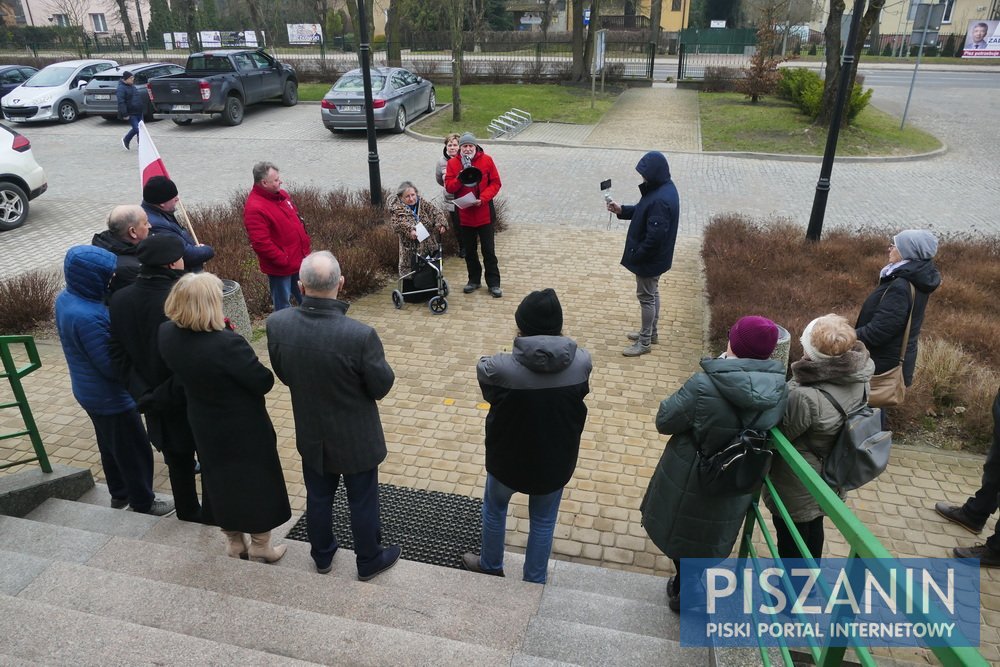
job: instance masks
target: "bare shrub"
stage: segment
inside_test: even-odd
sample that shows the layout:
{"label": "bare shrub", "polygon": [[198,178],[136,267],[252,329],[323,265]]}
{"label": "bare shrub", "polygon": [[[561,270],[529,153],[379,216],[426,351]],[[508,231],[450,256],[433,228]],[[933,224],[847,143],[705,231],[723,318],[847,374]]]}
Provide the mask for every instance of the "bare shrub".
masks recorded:
{"label": "bare shrub", "polygon": [[547,79],[546,75],[547,67],[543,61],[535,60],[524,69],[522,73],[523,81],[534,84],[544,83]]}
{"label": "bare shrub", "polygon": [[704,78],[700,89],[705,92],[732,92],[736,90],[736,84],[742,73],[740,69],[732,67],[705,67]]}
{"label": "bare shrub", "polygon": [[516,62],[507,60],[490,60],[488,63],[488,78],[491,83],[501,83],[508,82],[514,78],[516,67]]}
{"label": "bare shrub", "polygon": [[[802,227],[783,220],[762,221],[731,214],[717,216],[706,228],[702,253],[706,271],[706,289],[711,309],[710,338],[713,351],[723,351],[729,326],[742,315],[759,314],[771,318],[791,333],[791,359],[798,359],[802,353],[798,338],[808,321],[831,311],[855,321],[862,303],[877,283],[878,272],[887,261],[886,245],[896,231],[887,228],[833,229],[825,232],[821,243],[806,242]],[[1000,304],[995,297],[995,286],[1000,283],[1000,238],[941,234],[941,243],[935,262],[945,278],[940,288],[930,297],[919,341],[920,353],[913,382],[904,405],[890,409],[893,430],[904,432],[925,424],[928,418],[946,417],[953,421],[963,440],[981,442],[989,437],[989,407],[998,386],[983,380],[971,381],[971,368],[996,376],[1000,371],[1000,346],[995,345],[996,332],[1000,327]],[[969,413],[986,406],[983,419]]]}
{"label": "bare shrub", "polygon": [[550,70],[554,76],[559,81],[567,81],[572,78],[573,70],[572,62],[560,62],[555,64],[551,65]]}
{"label": "bare shrub", "polygon": [[36,270],[9,278],[0,281],[0,334],[8,335],[28,333],[41,324],[51,321],[53,316],[54,300],[63,283],[56,272]]}
{"label": "bare shrub", "polygon": [[413,73],[425,79],[433,80],[435,75],[438,71],[439,63],[434,60],[420,59],[422,60],[413,60],[409,62],[407,66]]}

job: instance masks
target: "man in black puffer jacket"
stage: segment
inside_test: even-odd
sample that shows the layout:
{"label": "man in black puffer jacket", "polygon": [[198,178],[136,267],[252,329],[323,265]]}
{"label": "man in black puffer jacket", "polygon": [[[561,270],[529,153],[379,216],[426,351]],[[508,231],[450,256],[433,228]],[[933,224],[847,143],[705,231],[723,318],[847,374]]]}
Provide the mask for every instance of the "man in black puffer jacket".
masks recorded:
{"label": "man in black puffer jacket", "polygon": [[530,526],[523,572],[524,581],[544,583],[562,491],[574,472],[587,411],[584,399],[589,392],[589,377],[592,367],[590,354],[562,334],[562,309],[556,293],[550,288],[528,294],[514,313],[519,333],[513,344],[513,352],[480,358],[477,374],[484,398],[492,405],[486,419],[486,461],[487,477],[483,504],[482,555],[468,553],[463,556],[463,566],[473,572],[502,576],[506,513],[511,496],[516,492],[528,494]]}

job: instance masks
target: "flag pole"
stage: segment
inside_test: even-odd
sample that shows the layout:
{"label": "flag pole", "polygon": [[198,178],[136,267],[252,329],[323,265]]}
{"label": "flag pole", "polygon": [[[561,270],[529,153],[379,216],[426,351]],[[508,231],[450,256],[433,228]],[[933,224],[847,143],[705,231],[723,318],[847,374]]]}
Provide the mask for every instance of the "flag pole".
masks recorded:
{"label": "flag pole", "polygon": [[178,199],[178,206],[182,213],[188,230],[191,235],[193,240],[196,245],[200,245],[195,231],[192,224],[191,219],[185,208],[182,200]]}
{"label": "flag pole", "polygon": [[[152,176],[170,177],[144,122],[140,120],[139,125],[137,154],[139,162],[140,190]],[[178,206],[182,214],[188,230],[195,244],[200,244],[190,218],[182,201],[178,198]]]}

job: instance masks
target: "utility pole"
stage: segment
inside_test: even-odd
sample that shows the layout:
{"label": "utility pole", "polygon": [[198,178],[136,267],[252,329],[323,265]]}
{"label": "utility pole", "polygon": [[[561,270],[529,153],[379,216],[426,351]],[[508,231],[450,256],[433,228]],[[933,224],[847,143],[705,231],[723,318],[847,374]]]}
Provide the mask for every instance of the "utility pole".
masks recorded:
{"label": "utility pole", "polygon": [[367,19],[365,11],[365,0],[358,0],[358,10],[359,52],[362,72],[365,102],[365,111],[368,146],[368,156],[370,183],[370,193],[372,205],[379,208],[383,206],[382,197],[382,192],[373,107],[373,95],[371,83],[370,60],[370,47],[367,31]]}

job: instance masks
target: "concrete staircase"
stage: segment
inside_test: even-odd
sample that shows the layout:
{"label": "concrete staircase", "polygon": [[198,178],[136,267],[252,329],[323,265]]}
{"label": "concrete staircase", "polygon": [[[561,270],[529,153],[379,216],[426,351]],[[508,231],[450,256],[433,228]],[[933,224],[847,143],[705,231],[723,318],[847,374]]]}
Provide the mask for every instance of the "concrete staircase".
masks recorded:
{"label": "concrete staircase", "polygon": [[24,517],[0,516],[0,664],[118,665],[161,664],[290,665],[294,664],[407,665],[623,665],[696,666],[709,664],[709,650],[679,648],[679,618],[666,608],[665,579],[559,561],[550,562],[549,583],[542,587],[517,580],[524,557],[508,553],[505,565],[510,577],[503,579],[401,560],[393,569],[366,583],[358,582],[352,552],[337,553],[330,575],[315,574],[306,543],[288,541],[288,554],[277,564],[269,565],[226,558],[219,529],[108,508],[108,493],[99,486],[75,501],[50,498]]}

